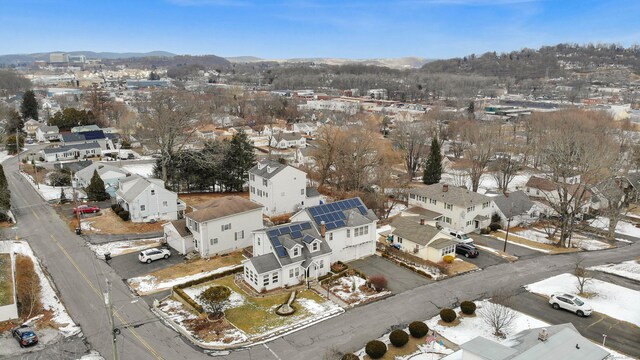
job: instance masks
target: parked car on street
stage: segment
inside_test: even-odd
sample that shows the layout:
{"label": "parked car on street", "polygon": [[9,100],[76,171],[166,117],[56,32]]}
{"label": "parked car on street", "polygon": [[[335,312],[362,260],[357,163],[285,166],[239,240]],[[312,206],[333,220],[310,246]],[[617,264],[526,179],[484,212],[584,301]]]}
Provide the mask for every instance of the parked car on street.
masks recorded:
{"label": "parked car on street", "polygon": [[475,246],[469,243],[460,243],[456,244],[455,252],[464,256],[468,258],[473,258],[478,256],[479,252]]}
{"label": "parked car on street", "polygon": [[85,205],[81,205],[73,209],[73,213],[74,215],[78,213],[82,214],[91,213],[96,213],[100,211],[100,208],[96,206]]}
{"label": "parked car on street", "polygon": [[150,263],[153,261],[161,259],[168,259],[171,254],[168,249],[164,249],[152,248],[154,249],[149,249],[141,251],[139,255],[139,261],[146,263]]}
{"label": "parked car on street", "polygon": [[38,337],[35,333],[28,325],[22,325],[18,327],[13,329],[12,330],[12,334],[15,339],[19,342],[20,347],[24,347],[34,345],[38,343]]}
{"label": "parked car on street", "polygon": [[585,303],[585,301],[577,296],[568,294],[555,294],[550,297],[549,302],[554,309],[564,309],[576,313],[579,317],[586,316],[590,316],[593,310],[592,307]]}

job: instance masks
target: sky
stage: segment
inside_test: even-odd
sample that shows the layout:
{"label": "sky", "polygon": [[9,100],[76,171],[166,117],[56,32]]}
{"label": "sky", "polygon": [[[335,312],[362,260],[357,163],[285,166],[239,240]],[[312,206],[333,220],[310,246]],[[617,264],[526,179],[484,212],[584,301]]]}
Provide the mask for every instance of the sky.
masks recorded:
{"label": "sky", "polygon": [[360,59],[417,56],[431,59],[457,57],[491,51],[502,52],[562,43],[614,43],[628,46],[640,43],[640,0],[306,0],[15,0],[0,0],[0,54],[32,53],[53,51],[142,52],[162,50],[180,54],[212,54],[222,56],[255,56],[268,59],[323,57]]}

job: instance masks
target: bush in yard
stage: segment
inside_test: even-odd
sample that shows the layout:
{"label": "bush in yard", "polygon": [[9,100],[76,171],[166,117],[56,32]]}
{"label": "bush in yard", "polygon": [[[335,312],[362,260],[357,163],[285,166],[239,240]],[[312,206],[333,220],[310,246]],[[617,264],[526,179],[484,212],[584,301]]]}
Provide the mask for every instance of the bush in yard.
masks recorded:
{"label": "bush in yard", "polygon": [[205,311],[214,315],[219,316],[223,314],[223,310],[224,306],[228,303],[229,298],[231,294],[231,290],[225,286],[211,286],[199,295],[198,294],[198,298],[202,304]]}
{"label": "bush in yard", "polygon": [[490,230],[493,232],[494,232],[501,229],[502,228],[500,224],[498,223],[491,223],[489,226]]}
{"label": "bush in yard", "polygon": [[491,223],[500,223],[502,219],[498,213],[493,213],[491,217]]}
{"label": "bush in yard", "polygon": [[69,175],[68,177],[68,175],[58,171],[59,172],[53,172],[48,175],[49,185],[54,186],[70,186],[71,184],[71,180]]}
{"label": "bush in yard", "polygon": [[389,339],[391,343],[392,344],[396,347],[401,347],[403,346],[408,342],[409,338],[408,334],[404,331],[400,329],[396,329],[391,332],[389,336]]}
{"label": "bush in yard", "polygon": [[490,228],[482,228],[480,231],[481,234],[485,234],[485,235],[490,233]]}
{"label": "bush in yard", "polygon": [[374,289],[378,292],[382,291],[386,289],[388,284],[387,280],[384,276],[380,275],[374,275],[369,278],[369,282]]}
{"label": "bush in yard", "polygon": [[448,323],[454,322],[457,316],[455,311],[449,308],[445,308],[440,311],[440,316],[442,321]]}
{"label": "bush in yard", "polygon": [[85,189],[89,200],[96,201],[102,201],[106,200],[110,198],[109,194],[105,190],[105,186],[104,182],[100,177],[95,169],[90,182],[90,183]]}
{"label": "bush in yard", "polygon": [[368,356],[373,359],[378,359],[384,356],[384,355],[387,351],[387,349],[386,345],[382,342],[378,340],[372,340],[366,344],[365,351]]}
{"label": "bush in yard", "polygon": [[476,307],[475,303],[471,301],[464,301],[460,304],[461,312],[467,315],[472,315],[475,313]]}
{"label": "bush in yard", "polygon": [[453,263],[453,262],[455,259],[456,258],[452,255],[446,255],[443,257],[443,261],[449,264]]}
{"label": "bush in yard", "polygon": [[112,204],[111,207],[112,211],[117,214],[122,208],[119,204]]}
{"label": "bush in yard", "polygon": [[123,210],[116,214],[124,221],[128,221],[130,219],[130,215],[129,211]]}
{"label": "bush in yard", "polygon": [[409,326],[409,331],[412,337],[417,338],[421,338],[427,335],[428,334],[429,328],[424,322],[420,321],[413,321]]}
{"label": "bush in yard", "polygon": [[346,353],[348,354],[344,354],[341,358],[341,360],[360,360],[360,359],[357,355],[350,353]]}

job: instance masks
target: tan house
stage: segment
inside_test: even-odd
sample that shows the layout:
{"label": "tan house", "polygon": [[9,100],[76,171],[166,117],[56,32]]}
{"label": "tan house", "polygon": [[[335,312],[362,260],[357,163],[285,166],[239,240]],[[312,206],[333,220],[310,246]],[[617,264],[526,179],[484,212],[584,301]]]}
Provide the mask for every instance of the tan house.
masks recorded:
{"label": "tan house", "polygon": [[455,243],[449,235],[443,233],[438,229],[427,224],[424,218],[418,217],[405,217],[396,217],[390,224],[392,228],[389,238],[394,247],[426,260],[434,262],[442,262],[444,256],[449,255],[455,256]]}

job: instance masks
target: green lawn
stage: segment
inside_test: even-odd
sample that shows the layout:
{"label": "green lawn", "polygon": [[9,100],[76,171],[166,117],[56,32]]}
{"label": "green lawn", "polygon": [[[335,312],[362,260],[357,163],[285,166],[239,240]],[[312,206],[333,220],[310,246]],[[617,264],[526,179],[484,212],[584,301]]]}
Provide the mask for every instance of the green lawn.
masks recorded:
{"label": "green lawn", "polygon": [[233,276],[228,276],[213,281],[207,285],[223,285],[229,287],[232,291],[236,292],[244,297],[245,301],[242,305],[225,311],[225,315],[226,319],[249,336],[263,333],[282,326],[293,324],[313,315],[310,311],[301,305],[297,300],[304,299],[310,300],[318,304],[323,304],[328,302],[311,290],[304,290],[298,293],[293,305],[297,312],[290,316],[280,316],[275,313],[275,309],[289,298],[289,294],[282,294],[256,298],[248,297],[242,290],[237,287],[233,281]]}
{"label": "green lawn", "polygon": [[13,295],[13,284],[11,264],[11,259],[10,254],[2,253],[0,256],[0,306],[8,305],[13,303],[14,296]]}

